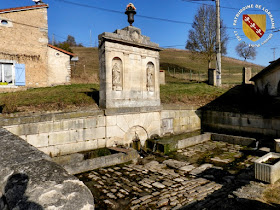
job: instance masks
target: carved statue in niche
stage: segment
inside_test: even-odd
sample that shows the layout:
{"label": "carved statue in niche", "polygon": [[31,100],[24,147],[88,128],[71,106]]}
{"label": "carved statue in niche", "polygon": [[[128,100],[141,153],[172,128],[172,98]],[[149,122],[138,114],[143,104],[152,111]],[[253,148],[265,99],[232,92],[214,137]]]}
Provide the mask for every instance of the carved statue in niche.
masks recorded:
{"label": "carved statue in niche", "polygon": [[115,90],[122,90],[122,73],[121,60],[119,59],[115,59],[113,60],[112,75],[112,89]]}
{"label": "carved statue in niche", "polygon": [[152,91],[150,92],[154,91],[154,66],[151,62],[149,63],[148,63],[146,71],[147,71],[147,91]]}

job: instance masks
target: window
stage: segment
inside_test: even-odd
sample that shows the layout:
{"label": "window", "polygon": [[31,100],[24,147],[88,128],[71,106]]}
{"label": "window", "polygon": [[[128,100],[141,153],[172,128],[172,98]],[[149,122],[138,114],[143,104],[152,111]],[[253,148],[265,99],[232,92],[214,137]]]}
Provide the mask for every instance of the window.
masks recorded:
{"label": "window", "polygon": [[0,60],[0,87],[2,88],[6,86],[25,86],[25,64],[19,64],[14,61],[10,60]]}
{"label": "window", "polygon": [[4,25],[8,25],[8,21],[6,20],[1,20],[1,24]]}
{"label": "window", "polygon": [[14,83],[14,77],[13,64],[11,63],[0,63],[0,81],[1,85],[13,85]]}

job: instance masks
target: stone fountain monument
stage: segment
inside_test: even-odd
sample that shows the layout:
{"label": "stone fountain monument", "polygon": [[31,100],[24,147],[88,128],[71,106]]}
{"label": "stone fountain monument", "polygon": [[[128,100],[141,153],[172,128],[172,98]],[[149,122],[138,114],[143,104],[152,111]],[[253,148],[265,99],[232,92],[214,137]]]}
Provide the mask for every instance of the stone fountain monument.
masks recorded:
{"label": "stone fountain monument", "polygon": [[158,44],[151,42],[150,38],[141,34],[141,29],[132,26],[136,12],[134,5],[130,3],[127,7],[125,13],[128,17],[129,26],[111,33],[106,32],[99,35],[99,42],[100,88],[99,107],[106,109],[118,109],[126,111],[133,111],[137,110],[142,111],[158,111],[161,109],[159,84],[159,53],[160,49]]}

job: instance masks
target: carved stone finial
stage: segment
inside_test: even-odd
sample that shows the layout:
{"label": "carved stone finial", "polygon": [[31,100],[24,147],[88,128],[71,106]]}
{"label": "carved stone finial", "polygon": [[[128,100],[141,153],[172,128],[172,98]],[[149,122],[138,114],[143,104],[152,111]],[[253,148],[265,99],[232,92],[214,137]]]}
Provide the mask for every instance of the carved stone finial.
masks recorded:
{"label": "carved stone finial", "polygon": [[131,3],[129,3],[126,8],[126,10],[125,15],[126,13],[128,17],[128,21],[130,25],[131,27],[132,25],[132,24],[134,21],[134,15],[136,14],[136,10],[135,6]]}

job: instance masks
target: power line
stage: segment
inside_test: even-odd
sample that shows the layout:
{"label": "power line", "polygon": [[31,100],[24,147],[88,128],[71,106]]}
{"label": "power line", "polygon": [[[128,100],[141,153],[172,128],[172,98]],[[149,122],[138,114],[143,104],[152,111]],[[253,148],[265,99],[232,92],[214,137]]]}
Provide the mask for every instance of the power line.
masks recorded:
{"label": "power line", "polygon": [[[77,6],[83,7],[105,11],[113,13],[121,14],[124,15],[124,12],[115,10],[108,9],[100,7],[98,7],[90,5],[78,3],[65,0],[56,0],[54,1],[59,1],[67,4],[71,4]],[[167,19],[165,18],[161,18],[148,16],[142,15],[137,15],[137,17],[156,20],[162,21],[175,23],[182,24],[191,24],[193,23],[183,21]]]}
{"label": "power line", "polygon": [[[181,1],[190,3],[195,4],[203,5],[214,6],[214,5],[207,4],[198,2],[193,0],[181,0]],[[240,10],[241,8],[228,7],[224,6],[220,6],[220,8],[228,9],[233,10]],[[254,9],[252,10],[250,11],[259,11],[261,10]],[[269,10],[272,11],[280,11],[280,10]],[[214,1],[212,0],[204,0],[207,1]],[[201,0],[197,0],[199,1]]]}

